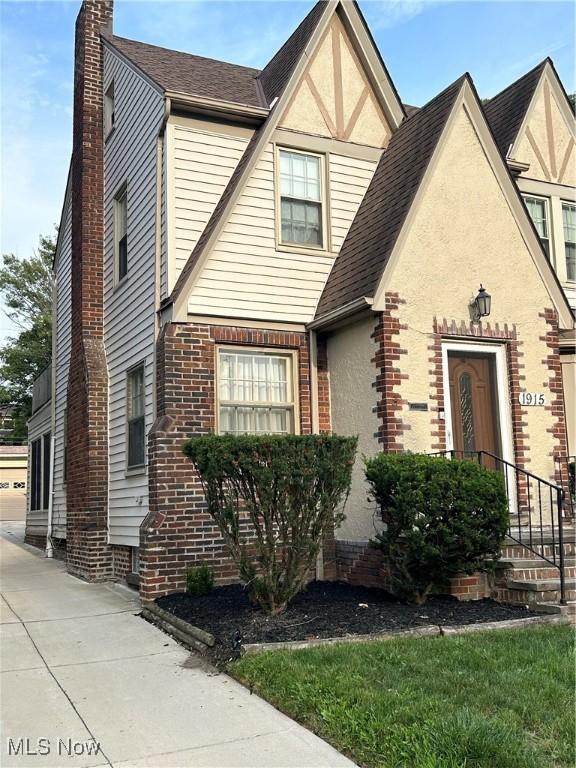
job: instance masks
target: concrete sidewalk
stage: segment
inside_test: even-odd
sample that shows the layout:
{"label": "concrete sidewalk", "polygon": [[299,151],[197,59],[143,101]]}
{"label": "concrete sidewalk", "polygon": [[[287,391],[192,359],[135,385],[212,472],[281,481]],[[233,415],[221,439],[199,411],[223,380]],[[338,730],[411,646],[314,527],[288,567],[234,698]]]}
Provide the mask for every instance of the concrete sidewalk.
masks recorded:
{"label": "concrete sidewalk", "polygon": [[62,564],[48,559],[20,542],[21,524],[2,523],[0,531],[0,612],[1,708],[2,722],[0,766],[35,767],[47,766],[182,767],[206,768],[351,767],[352,763],[322,741],[223,674],[217,674],[167,636],[134,614],[140,609],[133,593],[115,585],[90,585],[67,575]]}

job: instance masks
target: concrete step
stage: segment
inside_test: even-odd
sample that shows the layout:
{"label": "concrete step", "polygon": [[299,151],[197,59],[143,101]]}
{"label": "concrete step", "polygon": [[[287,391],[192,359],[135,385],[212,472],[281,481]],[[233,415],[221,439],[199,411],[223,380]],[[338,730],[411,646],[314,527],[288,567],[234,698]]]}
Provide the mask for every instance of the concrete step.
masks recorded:
{"label": "concrete step", "polygon": [[[545,579],[529,580],[507,579],[507,585],[509,589],[514,589],[537,592],[547,592],[555,590],[560,590],[560,578],[553,579]],[[576,578],[568,578],[564,581],[566,590],[572,590],[576,589]]]}
{"label": "concrete step", "polygon": [[[530,569],[554,567],[550,565],[547,561],[540,558],[535,557],[533,558],[503,558],[497,562],[497,567],[520,569]],[[564,564],[565,568],[569,568],[576,567],[576,558],[572,557],[566,557],[564,560]]]}
{"label": "concrete step", "polygon": [[[546,544],[558,543],[558,529],[544,528],[541,533],[540,530],[533,526],[532,533],[532,538],[535,543],[537,541]],[[517,544],[520,538],[524,543],[530,539],[530,531],[528,526],[523,526],[519,528],[515,526],[510,529],[510,535],[506,537],[505,544]],[[576,529],[570,527],[563,529],[563,540],[565,544],[576,542]]]}

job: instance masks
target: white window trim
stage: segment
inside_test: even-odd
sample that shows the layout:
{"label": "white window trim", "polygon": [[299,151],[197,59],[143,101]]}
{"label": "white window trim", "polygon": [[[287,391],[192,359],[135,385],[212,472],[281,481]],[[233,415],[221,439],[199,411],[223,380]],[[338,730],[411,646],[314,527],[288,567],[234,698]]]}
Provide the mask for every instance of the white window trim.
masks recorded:
{"label": "white window trim", "polygon": [[120,186],[113,199],[113,223],[114,249],[114,286],[117,287],[121,285],[127,280],[129,275],[128,256],[128,249],[127,252],[127,262],[126,273],[121,279],[119,276],[119,237],[120,233],[119,220],[120,218],[119,213],[121,200],[125,200],[126,210],[126,235],[128,235],[128,184],[125,180]]}
{"label": "white window trim", "polygon": [[[146,361],[143,360],[131,366],[126,372],[125,385],[125,401],[126,405],[125,420],[125,476],[145,474],[147,466],[146,411]],[[140,464],[129,465],[129,439],[130,407],[129,407],[131,395],[130,388],[130,376],[141,367],[143,374],[143,387],[144,405],[143,409],[144,431],[144,462]]]}
{"label": "white window trim", "polygon": [[[558,261],[556,257],[554,223],[555,217],[552,216],[552,207],[550,198],[537,194],[522,192],[521,194],[527,209],[526,200],[529,199],[540,201],[544,203],[545,216],[548,234],[547,241],[548,239],[549,258],[550,262],[557,271],[557,263]],[[541,240],[540,236],[537,232],[539,240]],[[529,210],[528,214],[531,218]]]}
{"label": "white window trim", "polygon": [[[285,357],[290,360],[288,375],[288,388],[292,395],[292,401],[285,403],[270,403],[263,401],[258,401],[257,405],[263,407],[288,407],[292,408],[293,425],[295,429],[287,434],[300,434],[300,419],[298,373],[298,351],[282,348],[218,344],[215,348],[215,369],[216,373],[215,390],[215,428],[216,434],[220,434],[220,409],[221,405],[220,392],[220,382],[221,378],[220,367],[220,352],[236,353],[241,352],[256,353]],[[224,401],[224,405],[246,405],[250,407],[252,401]]]}
{"label": "white window trim", "polygon": [[[331,249],[331,240],[329,208],[329,198],[328,159],[326,154],[309,151],[283,144],[274,144],[274,178],[275,200],[275,223],[276,249],[281,251],[298,252],[306,253],[311,251],[322,253],[329,253]],[[280,152],[284,150],[289,152],[318,158],[320,162],[320,195],[322,238],[322,245],[285,243],[282,239],[281,193]]]}
{"label": "white window trim", "polygon": [[[454,444],[452,424],[452,407],[450,395],[450,388],[448,358],[448,352],[486,354],[494,356],[498,405],[498,415],[502,456],[500,458],[509,463],[514,465],[514,448],[509,383],[507,366],[506,343],[442,341],[442,350],[443,381],[444,397],[444,415],[446,442],[446,451],[454,450]],[[507,485],[509,490],[509,503],[511,514],[516,508],[516,496],[515,479],[512,472],[507,469],[508,479]]]}

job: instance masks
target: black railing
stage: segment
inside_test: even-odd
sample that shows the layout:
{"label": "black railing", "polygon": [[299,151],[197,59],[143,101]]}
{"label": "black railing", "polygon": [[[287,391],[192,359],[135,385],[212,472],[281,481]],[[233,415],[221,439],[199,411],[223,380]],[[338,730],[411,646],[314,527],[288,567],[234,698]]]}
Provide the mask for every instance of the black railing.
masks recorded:
{"label": "black railing", "polygon": [[565,495],[563,488],[539,477],[487,451],[470,452],[451,450],[429,454],[447,458],[473,460],[491,470],[501,472],[504,477],[510,515],[508,534],[509,538],[520,544],[534,554],[559,570],[561,605],[566,603],[564,536],[564,528],[566,520]]}
{"label": "black railing", "polygon": [[560,484],[564,492],[564,507],[566,516],[570,516],[573,521],[576,516],[576,476],[575,472],[576,456],[558,456],[555,458],[557,473]]}

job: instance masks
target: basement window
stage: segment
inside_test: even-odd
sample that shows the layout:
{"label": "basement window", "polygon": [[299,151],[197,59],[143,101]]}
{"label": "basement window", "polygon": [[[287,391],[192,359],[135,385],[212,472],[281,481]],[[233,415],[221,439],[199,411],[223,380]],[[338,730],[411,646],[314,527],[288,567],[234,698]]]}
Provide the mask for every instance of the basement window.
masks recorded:
{"label": "basement window", "polygon": [[124,279],[128,272],[127,209],[127,185],[123,186],[116,196],[114,202],[114,220],[115,242],[115,282],[118,283]]}
{"label": "basement window", "polygon": [[114,128],[115,124],[115,113],[114,90],[114,83],[113,81],[105,92],[104,101],[104,136],[107,138]]}
{"label": "basement window", "polygon": [[127,379],[127,465],[128,469],[145,466],[145,402],[144,379],[144,364],[140,364],[128,372]]}

